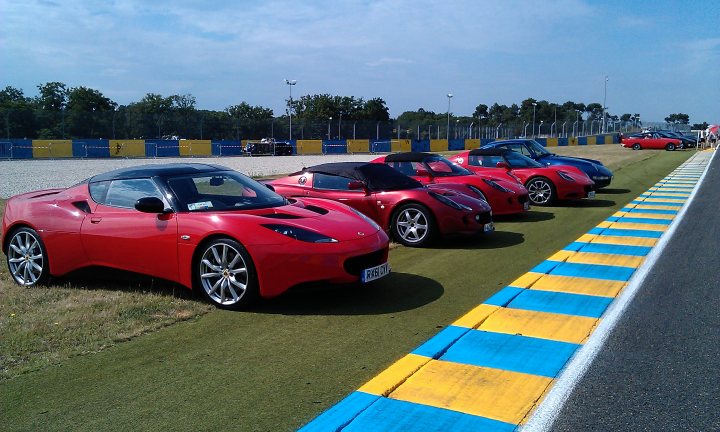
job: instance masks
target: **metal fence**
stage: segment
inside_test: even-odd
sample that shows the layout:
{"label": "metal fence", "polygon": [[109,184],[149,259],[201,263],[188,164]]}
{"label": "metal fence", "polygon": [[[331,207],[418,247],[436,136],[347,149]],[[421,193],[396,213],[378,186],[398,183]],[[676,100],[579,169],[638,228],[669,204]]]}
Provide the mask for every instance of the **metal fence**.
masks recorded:
{"label": "metal fence", "polygon": [[689,125],[670,124],[661,122],[609,121],[604,125],[600,119],[559,120],[554,123],[518,121],[508,123],[492,124],[484,120],[452,117],[421,121],[381,121],[348,119],[341,116],[321,120],[313,119],[293,118],[291,132],[289,116],[256,120],[234,118],[224,112],[211,111],[171,112],[160,114],[139,113],[128,110],[88,112],[79,112],[28,110],[15,112],[6,110],[1,113],[4,119],[0,119],[0,138],[59,139],[175,139],[256,140],[263,138],[273,138],[279,140],[402,139],[491,139],[503,137],[557,137],[584,136],[602,133],[631,132],[650,125],[656,129],[689,130]]}

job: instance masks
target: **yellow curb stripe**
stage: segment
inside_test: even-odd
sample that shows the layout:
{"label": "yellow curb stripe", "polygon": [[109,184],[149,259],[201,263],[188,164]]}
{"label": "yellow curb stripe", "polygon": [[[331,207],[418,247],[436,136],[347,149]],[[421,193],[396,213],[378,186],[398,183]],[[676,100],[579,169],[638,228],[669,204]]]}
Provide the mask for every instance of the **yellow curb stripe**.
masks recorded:
{"label": "yellow curb stripe", "polygon": [[390,398],[448,409],[514,424],[519,424],[544,394],[553,380],[546,377],[443,361],[432,360],[389,395]]}
{"label": "yellow curb stripe", "polygon": [[643,230],[656,231],[663,232],[667,230],[668,226],[660,224],[648,224],[629,222],[612,222],[604,221],[597,225],[598,228],[628,229],[631,230]]}
{"label": "yellow curb stripe", "polygon": [[482,323],[478,329],[484,331],[526,336],[557,341],[581,344],[587,339],[599,320],[595,318],[518,309],[508,308],[501,308]]}
{"label": "yellow curb stripe", "polygon": [[576,294],[589,295],[607,297],[616,297],[619,293],[627,284],[626,282],[607,280],[554,275],[530,272],[518,279],[511,285],[520,288],[526,288],[535,290],[561,292]]}
{"label": "yellow curb stripe", "polygon": [[431,360],[429,357],[421,356],[414,354],[408,354],[390,366],[358,389],[360,391],[381,396],[387,396],[406,380],[409,377],[416,372]]}
{"label": "yellow curb stripe", "polygon": [[560,261],[572,263],[589,264],[595,264],[627,267],[638,268],[644,260],[643,256],[637,256],[614,254],[608,254],[585,252],[577,252],[565,250],[561,250],[550,257],[549,260],[554,261]]}
{"label": "yellow curb stripe", "polygon": [[615,236],[604,236],[589,234],[585,234],[577,240],[579,242],[596,243],[620,245],[639,246],[645,246],[652,247],[657,243],[658,239],[653,238],[637,237]]}

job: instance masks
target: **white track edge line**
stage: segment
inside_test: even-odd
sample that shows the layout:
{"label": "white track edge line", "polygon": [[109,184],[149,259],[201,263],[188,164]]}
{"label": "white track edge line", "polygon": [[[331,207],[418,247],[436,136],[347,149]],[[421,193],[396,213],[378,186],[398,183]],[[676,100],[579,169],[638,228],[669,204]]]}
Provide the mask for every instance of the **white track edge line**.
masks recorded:
{"label": "white track edge line", "polygon": [[600,323],[586,343],[578,349],[554,383],[552,388],[543,401],[532,414],[527,423],[520,426],[518,430],[525,432],[544,432],[549,431],[573,390],[587,371],[604,344],[638,291],[640,287],[668,243],[692,202],[704,179],[717,153],[715,150],[687,201],[675,218],[665,234],[648,255],[642,267],[636,271],[625,288],[620,295],[611,305],[603,316]]}

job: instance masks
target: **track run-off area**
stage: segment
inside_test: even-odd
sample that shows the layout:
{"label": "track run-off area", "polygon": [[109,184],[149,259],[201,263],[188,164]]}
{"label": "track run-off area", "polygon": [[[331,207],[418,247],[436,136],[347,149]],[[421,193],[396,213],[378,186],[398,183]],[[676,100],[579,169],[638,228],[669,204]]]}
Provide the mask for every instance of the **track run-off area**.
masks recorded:
{"label": "track run-off area", "polygon": [[[651,267],[664,243],[680,220],[681,210],[692,197],[715,152],[700,152],[609,218],[517,279],[392,365],[301,429],[301,431],[376,431],[389,430],[456,431],[476,430],[506,432],[520,430],[562,373],[573,375],[590,361],[634,295],[638,284],[632,277],[644,278],[647,271],[640,271],[648,257],[647,267]],[[551,419],[534,420],[532,430],[542,429]],[[558,394],[553,396],[553,403],[561,403],[565,396]]]}

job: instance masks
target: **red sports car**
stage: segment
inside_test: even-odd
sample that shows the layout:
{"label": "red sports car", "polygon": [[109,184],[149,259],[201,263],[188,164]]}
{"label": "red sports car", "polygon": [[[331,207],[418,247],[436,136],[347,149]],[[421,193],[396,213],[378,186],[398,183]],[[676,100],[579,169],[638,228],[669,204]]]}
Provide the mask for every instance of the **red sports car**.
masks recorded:
{"label": "red sports car", "polygon": [[438,187],[430,188],[382,164],[349,162],[323,164],[308,168],[284,178],[273,180],[268,183],[275,191],[284,196],[306,196],[336,200],[351,206],[366,215],[392,234],[396,241],[407,246],[421,246],[427,244],[438,234],[473,234],[493,231],[492,212],[486,202],[457,192],[451,189]]}
{"label": "red sports car", "polygon": [[651,149],[664,149],[668,151],[673,151],[678,148],[682,148],[682,140],[678,139],[665,137],[656,132],[644,132],[630,135],[621,139],[621,143],[624,147],[634,149],[632,150]]}
{"label": "red sports car", "polygon": [[462,193],[481,198],[489,203],[494,215],[502,215],[522,213],[529,209],[528,190],[516,179],[499,177],[491,172],[476,174],[453,163],[440,155],[421,152],[403,152],[380,157],[371,162],[378,163],[384,163],[409,176],[425,184],[438,184],[445,185],[452,183],[464,185]]}
{"label": "red sports car", "polygon": [[387,274],[388,236],[379,226],[349,207],[339,203],[308,198],[288,200],[248,177],[222,166],[199,164],[166,164],[126,168],[98,175],[68,189],[52,189],[22,194],[8,199],[4,215],[2,247],[11,275],[18,284],[30,286],[85,266],[106,266],[171,280],[190,288],[195,286],[213,303],[222,308],[235,309],[244,307],[258,297],[273,297],[300,283],[311,281],[345,282],[374,280]]}
{"label": "red sports car", "polygon": [[462,152],[450,158],[454,163],[480,173],[491,172],[501,172],[509,178],[515,178],[522,182],[528,190],[530,201],[536,205],[550,205],[556,200],[591,198],[595,197],[594,183],[585,173],[576,167],[559,165],[547,166],[516,152],[500,148],[491,148],[489,149],[478,149]]}

